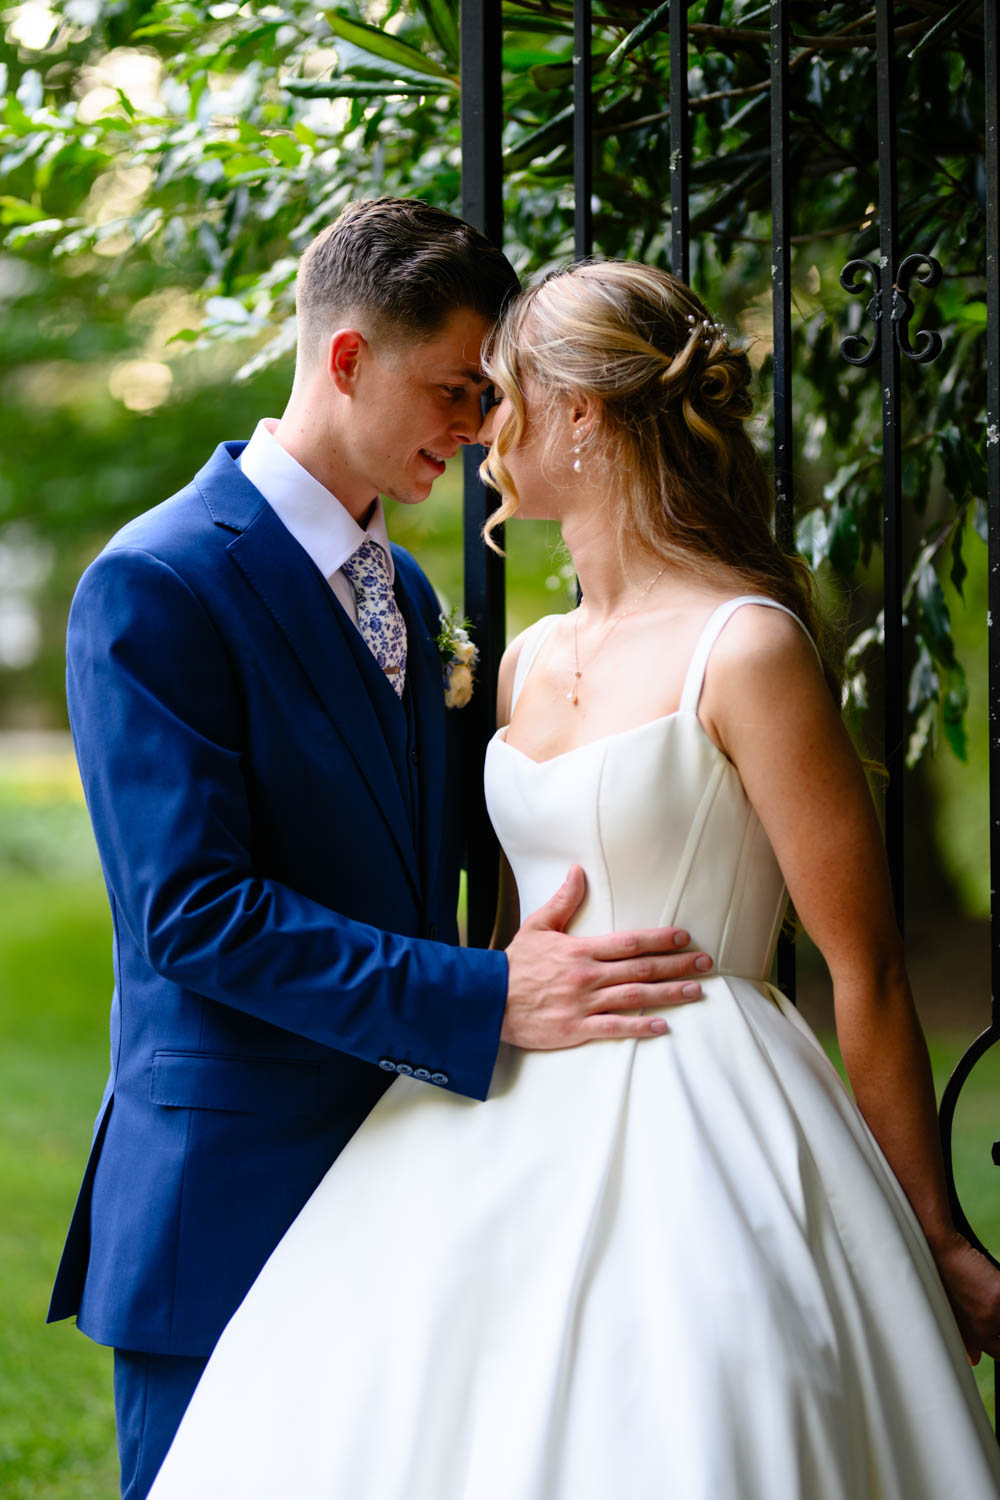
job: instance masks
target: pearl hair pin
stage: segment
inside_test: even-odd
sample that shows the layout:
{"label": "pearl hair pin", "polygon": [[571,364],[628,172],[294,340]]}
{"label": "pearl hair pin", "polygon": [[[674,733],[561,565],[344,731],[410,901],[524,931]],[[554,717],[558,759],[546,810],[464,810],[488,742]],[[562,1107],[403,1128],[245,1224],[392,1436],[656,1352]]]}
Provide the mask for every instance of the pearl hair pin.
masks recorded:
{"label": "pearl hair pin", "polygon": [[708,319],[701,320],[699,329],[695,328],[699,321],[694,314],[688,314],[686,320],[691,327],[692,335],[700,331],[706,346],[711,346],[716,335],[725,338],[725,325],[720,322],[714,322]]}

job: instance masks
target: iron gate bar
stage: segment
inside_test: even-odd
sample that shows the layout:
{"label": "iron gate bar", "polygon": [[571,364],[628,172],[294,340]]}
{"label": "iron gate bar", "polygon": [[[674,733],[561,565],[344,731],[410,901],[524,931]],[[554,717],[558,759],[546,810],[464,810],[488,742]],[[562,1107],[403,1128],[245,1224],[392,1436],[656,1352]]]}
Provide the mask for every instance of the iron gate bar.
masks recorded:
{"label": "iron gate bar", "polygon": [[[482,771],[486,745],[494,729],[497,673],[505,639],[505,580],[503,560],[485,547],[481,537],[485,521],[498,504],[498,496],[482,484],[477,471],[483,455],[478,444],[463,448],[464,495],[463,528],[465,588],[464,611],[471,623],[480,655],[475,693],[460,715],[461,753],[461,797],[465,818],[468,888],[468,943],[473,946],[488,946],[495,916],[498,867],[497,845],[485,806]],[[462,165],[462,216],[499,246],[503,236],[501,115],[502,55],[501,0],[460,0],[460,114]]]}
{"label": "iron gate bar", "polygon": [[690,279],[689,224],[689,178],[690,126],[688,102],[688,29],[686,0],[671,0],[669,18],[670,44],[670,123],[671,265],[672,273],[686,284]]}
{"label": "iron gate bar", "polygon": [[988,541],[988,674],[990,777],[990,868],[992,873],[991,924],[992,1027],[1000,1033],[1000,892],[1000,187],[1000,19],[998,15],[999,0],[984,0],[986,187],[987,370],[987,429],[986,434]]}
{"label": "iron gate bar", "polygon": [[[988,547],[987,633],[989,726],[989,844],[991,879],[990,943],[991,966],[991,1022],[960,1058],[943,1093],[940,1109],[940,1124],[948,1190],[953,1218],[961,1231],[996,1264],[1000,1263],[975,1233],[961,1205],[955,1183],[952,1144],[954,1117],[959,1095],[973,1068],[1000,1039],[1000,842],[1000,191],[1000,65],[1000,0],[984,0],[984,94],[986,210],[987,379],[986,432]],[[1000,1361],[994,1361],[995,1431],[1000,1441]],[[1000,1167],[1000,1140],[993,1145],[993,1163]]]}
{"label": "iron gate bar", "polygon": [[577,259],[590,255],[592,250],[592,117],[593,113],[591,36],[592,30],[592,0],[574,0],[573,85],[574,209],[574,254]]}
{"label": "iron gate bar", "polygon": [[896,213],[897,187],[895,144],[895,70],[893,0],[876,0],[876,81],[878,136],[878,189],[880,282],[883,461],[883,597],[884,643],[883,753],[888,774],[885,809],[885,839],[897,921],[902,932],[904,911],[903,868],[903,786],[904,754],[901,506],[899,380],[900,363],[898,342],[893,336],[894,280],[898,257]]}
{"label": "iron gate bar", "polygon": [[[794,552],[793,486],[793,441],[791,369],[790,227],[788,180],[788,112],[789,26],[786,0],[771,0],[770,27],[770,97],[772,248],[771,268],[773,345],[773,451],[775,498],[775,526],[778,543],[787,552]],[[779,941],[777,956],[777,985],[794,1003],[796,988],[796,956],[793,936],[784,932]]]}

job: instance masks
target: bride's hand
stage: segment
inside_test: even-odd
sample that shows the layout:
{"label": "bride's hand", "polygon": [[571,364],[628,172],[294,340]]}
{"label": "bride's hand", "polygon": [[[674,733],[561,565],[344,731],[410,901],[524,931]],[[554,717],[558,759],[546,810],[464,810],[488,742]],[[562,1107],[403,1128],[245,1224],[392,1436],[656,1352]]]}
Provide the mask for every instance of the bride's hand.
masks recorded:
{"label": "bride's hand", "polygon": [[1000,1272],[989,1259],[978,1251],[958,1231],[953,1231],[944,1244],[937,1244],[932,1247],[938,1269],[953,1309],[971,1364],[977,1364],[983,1352],[994,1358],[1000,1357]]}

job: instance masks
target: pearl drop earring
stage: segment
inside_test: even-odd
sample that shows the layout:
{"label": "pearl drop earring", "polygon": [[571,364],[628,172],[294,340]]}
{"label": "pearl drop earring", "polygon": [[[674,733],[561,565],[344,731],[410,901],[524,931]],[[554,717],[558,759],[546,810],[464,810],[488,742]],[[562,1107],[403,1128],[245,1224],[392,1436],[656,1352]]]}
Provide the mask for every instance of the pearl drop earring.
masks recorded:
{"label": "pearl drop earring", "polygon": [[581,451],[579,441],[574,443],[572,451],[574,456],[572,467],[574,471],[578,473],[582,471]]}

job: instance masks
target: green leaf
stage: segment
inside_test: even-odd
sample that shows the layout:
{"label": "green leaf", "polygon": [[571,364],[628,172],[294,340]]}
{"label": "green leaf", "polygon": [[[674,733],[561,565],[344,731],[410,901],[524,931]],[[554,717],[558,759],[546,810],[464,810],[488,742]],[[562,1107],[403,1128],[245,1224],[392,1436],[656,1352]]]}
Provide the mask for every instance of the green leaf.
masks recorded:
{"label": "green leaf", "polygon": [[545,154],[554,146],[567,139],[574,111],[571,104],[558,112],[543,124],[514,142],[511,147],[504,155],[505,170],[511,171],[527,165],[536,158]]}
{"label": "green leaf", "polygon": [[950,615],[942,587],[932,562],[928,561],[920,565],[915,582],[915,590],[925,639],[936,661],[949,668],[957,667],[952,640]]}
{"label": "green leaf", "polygon": [[920,759],[928,745],[934,749],[934,732],[937,716],[937,702],[933,700],[926,703],[920,714],[909,739],[906,756],[906,766],[911,769]]}
{"label": "green leaf", "polygon": [[940,680],[931,654],[925,641],[921,638],[918,643],[918,654],[909,678],[907,708],[910,713],[918,712],[929,700],[936,703],[940,688]]}
{"label": "green leaf", "polygon": [[459,33],[457,15],[449,0],[417,0],[417,4],[438,44],[451,66],[457,71],[459,64]]}
{"label": "green leaf", "polygon": [[[560,90],[572,84],[574,67],[572,60],[565,62],[552,62],[535,65],[530,68],[531,77],[537,87],[546,91]],[[610,54],[606,51],[592,54],[592,69],[595,76],[601,71]]]}
{"label": "green leaf", "polygon": [[8,195],[0,195],[0,224],[7,226],[13,225],[35,223],[44,221],[46,214],[21,198]]}
{"label": "green leaf", "polygon": [[400,66],[410,71],[436,78],[446,78],[450,76],[441,64],[401,40],[365,23],[356,21],[340,12],[327,10],[324,15],[334,35],[352,43],[371,55]]}
{"label": "green leaf", "polygon": [[981,498],[977,498],[973,512],[973,524],[977,535],[984,544],[989,542],[989,534],[988,511],[985,503]]}
{"label": "green leaf", "polygon": [[860,540],[857,522],[854,512],[845,505],[836,505],[831,516],[829,539],[829,555],[832,566],[843,578],[850,578],[853,574],[860,557]]}
{"label": "green leaf", "polygon": [[950,578],[952,583],[959,595],[964,601],[964,584],[968,571],[963,555],[964,525],[957,525],[953,533],[951,546],[952,556],[952,565],[950,571]]}
{"label": "green leaf", "polygon": [[255,173],[271,169],[272,163],[266,158],[257,154],[245,153],[235,153],[223,162],[224,175],[229,179],[239,175]]}
{"label": "green leaf", "polygon": [[282,134],[274,134],[266,138],[267,148],[271,153],[282,165],[291,167],[299,164],[302,154],[300,145],[290,136]]}
{"label": "green leaf", "polygon": [[627,56],[649,36],[669,21],[670,0],[665,1],[655,8],[622,42],[609,56],[608,66],[614,72],[621,67]]}
{"label": "green leaf", "polygon": [[986,488],[986,471],[984,458],[979,447],[966,432],[961,431],[950,422],[940,432],[938,449],[944,468],[945,482],[951,501],[956,505],[962,503],[970,489],[973,494],[983,493]]}
{"label": "green leaf", "polygon": [[566,20],[557,17],[505,15],[503,19],[503,30],[509,34],[530,33],[558,34],[564,36],[569,28]]}
{"label": "green leaf", "polygon": [[283,85],[285,90],[296,97],[313,98],[365,98],[422,97],[449,93],[455,88],[449,79],[437,84],[415,84],[389,80],[381,82],[355,82],[338,77],[329,80],[317,81],[290,80]]}
{"label": "green leaf", "polygon": [[797,551],[805,558],[811,568],[815,570],[827,558],[829,542],[829,526],[826,512],[820,507],[816,507],[802,515],[797,522],[795,531]]}
{"label": "green leaf", "polygon": [[942,705],[942,712],[945,734],[956,757],[963,762],[967,761],[968,755],[967,735],[965,728],[965,715],[968,708],[969,693],[966,675],[960,664],[956,664],[948,673],[948,687]]}

